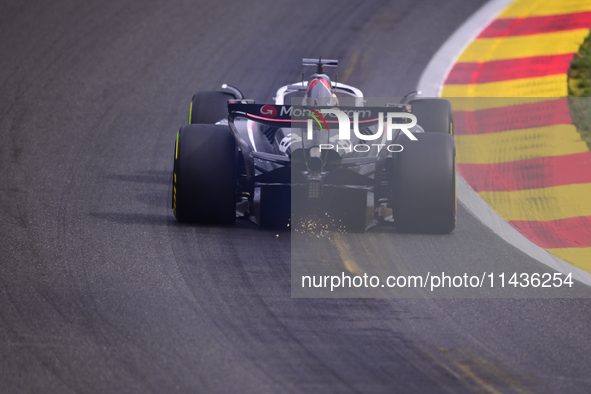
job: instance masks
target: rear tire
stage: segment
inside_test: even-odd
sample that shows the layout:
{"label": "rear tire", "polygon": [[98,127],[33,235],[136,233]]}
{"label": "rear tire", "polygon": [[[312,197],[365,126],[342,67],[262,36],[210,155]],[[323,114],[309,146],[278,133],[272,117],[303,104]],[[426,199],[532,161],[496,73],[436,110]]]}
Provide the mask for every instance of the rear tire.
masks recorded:
{"label": "rear tire", "polygon": [[228,118],[228,110],[227,106],[228,100],[235,99],[234,95],[230,93],[217,91],[207,91],[203,92],[199,92],[194,95],[191,102],[189,114],[189,124],[214,124],[223,119]]}
{"label": "rear tire", "polygon": [[451,105],[448,100],[435,98],[431,98],[429,99],[424,99],[414,100],[408,103],[412,106],[412,112],[417,118],[417,123],[428,133],[445,133],[453,135],[453,119]]}
{"label": "rear tire", "polygon": [[403,151],[396,154],[392,171],[393,201],[392,207],[395,227],[400,231],[418,233],[435,233],[442,234],[452,232],[456,225],[455,147],[453,137],[442,133],[421,133],[415,135],[419,141],[407,140],[401,143],[404,147]]}
{"label": "rear tire", "polygon": [[173,182],[173,209],[175,217],[182,222],[195,223],[228,224],[234,223],[236,218],[236,183],[237,149],[233,134],[227,126],[198,124],[184,126],[179,132],[176,143]]}

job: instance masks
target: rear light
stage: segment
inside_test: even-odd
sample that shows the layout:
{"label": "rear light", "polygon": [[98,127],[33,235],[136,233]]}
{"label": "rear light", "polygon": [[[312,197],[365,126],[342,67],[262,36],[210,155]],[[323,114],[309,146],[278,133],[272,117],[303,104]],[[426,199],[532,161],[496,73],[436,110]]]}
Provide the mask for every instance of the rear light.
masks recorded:
{"label": "rear light", "polygon": [[322,194],[323,185],[321,180],[317,179],[311,179],[307,181],[307,195],[309,199],[317,199],[321,198]]}

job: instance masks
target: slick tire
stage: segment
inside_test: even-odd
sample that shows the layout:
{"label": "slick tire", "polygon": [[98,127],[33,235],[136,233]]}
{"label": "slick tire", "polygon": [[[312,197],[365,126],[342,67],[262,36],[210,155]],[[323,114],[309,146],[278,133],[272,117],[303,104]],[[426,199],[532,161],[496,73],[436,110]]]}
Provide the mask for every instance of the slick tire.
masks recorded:
{"label": "slick tire", "polygon": [[404,146],[403,152],[396,153],[392,171],[393,203],[392,205],[394,224],[398,230],[403,232],[444,234],[453,231],[456,225],[456,198],[455,153],[454,140],[451,135],[440,133],[421,133],[415,135],[419,141],[404,141],[400,143]]}
{"label": "slick tire", "polygon": [[236,216],[236,181],[237,149],[234,137],[227,126],[215,125],[196,124],[184,126],[179,132],[176,141],[173,180],[173,211],[177,220],[188,223],[231,224],[235,222]]}
{"label": "slick tire", "polygon": [[235,99],[235,97],[231,93],[215,91],[207,91],[203,92],[199,92],[193,96],[190,106],[189,117],[189,124],[214,124],[219,121],[228,117],[228,110],[227,106],[228,100]]}
{"label": "slick tire", "polygon": [[444,133],[453,135],[453,121],[451,105],[448,100],[435,98],[428,99],[424,99],[414,100],[408,103],[412,106],[412,112],[417,118],[417,123],[423,128],[426,133]]}

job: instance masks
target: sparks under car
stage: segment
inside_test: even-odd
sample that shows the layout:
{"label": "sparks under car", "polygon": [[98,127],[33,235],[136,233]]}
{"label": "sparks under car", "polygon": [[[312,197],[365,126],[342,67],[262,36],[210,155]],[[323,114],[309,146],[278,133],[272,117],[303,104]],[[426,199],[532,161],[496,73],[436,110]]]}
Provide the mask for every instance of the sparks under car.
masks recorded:
{"label": "sparks under car", "polygon": [[178,131],[175,148],[172,204],[175,216],[179,221],[193,223],[231,224],[238,218],[247,218],[264,227],[294,226],[312,215],[329,218],[338,228],[346,231],[361,232],[374,225],[394,225],[398,231],[425,233],[450,233],[456,226],[455,152],[451,104],[445,99],[412,99],[410,95],[395,102],[365,99],[360,89],[330,80],[323,68],[337,65],[337,60],[317,59],[304,59],[303,65],[317,67],[309,79],[280,87],[272,103],[257,104],[232,86],[222,85],[222,91],[196,93],[191,102],[188,124]]}

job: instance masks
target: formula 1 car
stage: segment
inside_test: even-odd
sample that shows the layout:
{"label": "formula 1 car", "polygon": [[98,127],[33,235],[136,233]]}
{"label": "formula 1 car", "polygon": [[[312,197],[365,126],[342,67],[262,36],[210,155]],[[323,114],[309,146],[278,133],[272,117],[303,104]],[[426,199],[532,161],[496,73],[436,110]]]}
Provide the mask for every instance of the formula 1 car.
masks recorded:
{"label": "formula 1 car", "polygon": [[221,91],[199,92],[191,100],[188,125],[181,128],[176,137],[173,177],[172,206],[176,220],[190,223],[233,224],[237,218],[249,218],[262,227],[305,226],[310,216],[329,218],[338,229],[350,232],[362,232],[376,224],[393,225],[398,231],[421,233],[450,233],[456,226],[455,150],[451,104],[446,100],[413,98],[416,92],[394,102],[366,99],[358,88],[331,81],[323,68],[337,66],[337,60],[321,59],[303,59],[303,65],[317,67],[310,79],[279,87],[273,103],[259,104],[245,97],[237,88],[224,84]]}

